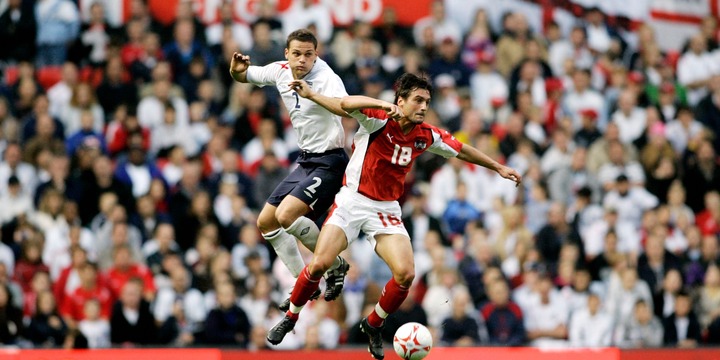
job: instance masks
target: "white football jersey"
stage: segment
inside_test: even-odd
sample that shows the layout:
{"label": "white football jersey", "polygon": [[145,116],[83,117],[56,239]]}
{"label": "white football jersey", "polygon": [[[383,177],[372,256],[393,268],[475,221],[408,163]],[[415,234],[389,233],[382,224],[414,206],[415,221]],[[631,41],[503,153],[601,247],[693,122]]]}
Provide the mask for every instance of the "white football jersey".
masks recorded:
{"label": "white football jersey", "polygon": [[[320,153],[330,150],[344,147],[344,133],[340,117],[312,101],[301,97],[289,88],[288,84],[294,80],[292,73],[287,61],[281,61],[262,66],[250,66],[247,71],[247,81],[258,86],[272,85],[276,86],[289,113],[293,127],[296,132],[300,149],[313,153]],[[340,78],[329,66],[326,62],[318,58],[311,71],[303,78],[314,91],[325,96],[340,98],[348,95]]]}

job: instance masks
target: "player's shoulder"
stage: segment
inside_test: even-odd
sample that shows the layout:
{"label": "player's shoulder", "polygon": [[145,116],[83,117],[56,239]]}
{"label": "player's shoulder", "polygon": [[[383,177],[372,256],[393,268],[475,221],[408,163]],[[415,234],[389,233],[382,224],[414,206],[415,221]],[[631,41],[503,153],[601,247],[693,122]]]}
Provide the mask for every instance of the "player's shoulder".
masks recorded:
{"label": "player's shoulder", "polygon": [[387,120],[388,118],[387,112],[381,109],[373,109],[367,108],[365,109],[361,109],[356,112],[357,113],[358,113],[362,116],[368,118],[380,120]]}

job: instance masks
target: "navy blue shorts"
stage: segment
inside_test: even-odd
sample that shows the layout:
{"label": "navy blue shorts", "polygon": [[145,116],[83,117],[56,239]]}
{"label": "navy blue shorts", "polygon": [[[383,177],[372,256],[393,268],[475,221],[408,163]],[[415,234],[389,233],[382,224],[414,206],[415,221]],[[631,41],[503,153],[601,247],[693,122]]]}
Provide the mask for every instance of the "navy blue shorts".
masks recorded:
{"label": "navy blue shorts", "polygon": [[299,166],[283,180],[275,189],[266,202],[277,207],[287,195],[292,195],[306,203],[312,210],[306,216],[314,220],[324,214],[334,201],[334,197],[342,186],[343,177],[349,158],[344,149],[335,149],[322,153],[301,153],[297,160]]}

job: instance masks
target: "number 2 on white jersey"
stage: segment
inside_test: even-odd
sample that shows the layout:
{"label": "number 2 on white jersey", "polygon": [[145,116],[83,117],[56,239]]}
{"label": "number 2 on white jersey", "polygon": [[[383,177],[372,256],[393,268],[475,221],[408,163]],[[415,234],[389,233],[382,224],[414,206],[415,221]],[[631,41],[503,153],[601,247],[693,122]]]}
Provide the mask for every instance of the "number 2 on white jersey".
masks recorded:
{"label": "number 2 on white jersey", "polygon": [[395,144],[394,150],[393,154],[391,158],[391,164],[397,164],[401,166],[407,166],[412,159],[412,151],[411,147],[407,147],[405,146],[401,147],[397,144]]}
{"label": "number 2 on white jersey", "polygon": [[292,94],[295,98],[296,99],[296,103],[294,107],[296,109],[300,108],[299,100],[299,96],[297,92],[293,92]]}

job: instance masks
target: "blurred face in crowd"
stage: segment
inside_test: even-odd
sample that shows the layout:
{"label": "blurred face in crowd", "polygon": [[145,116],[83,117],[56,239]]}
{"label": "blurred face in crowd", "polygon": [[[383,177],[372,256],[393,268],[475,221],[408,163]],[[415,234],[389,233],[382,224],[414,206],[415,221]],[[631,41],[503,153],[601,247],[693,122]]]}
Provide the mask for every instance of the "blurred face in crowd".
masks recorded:
{"label": "blurred face in crowd", "polygon": [[691,300],[689,296],[685,295],[681,295],[676,297],[675,306],[675,313],[676,317],[685,317],[690,313],[691,309]]}
{"label": "blurred face in crowd", "polygon": [[142,287],[140,283],[136,281],[128,281],[122,289],[120,297],[120,300],[125,308],[135,309],[139,308],[142,296]]}
{"label": "blurred face in crowd", "polygon": [[647,324],[652,318],[652,313],[649,308],[645,302],[638,302],[635,306],[634,310],[635,318],[640,324]]}
{"label": "blurred face in crowd", "polygon": [[496,281],[490,285],[488,293],[491,302],[497,306],[502,307],[507,305],[509,301],[509,290],[507,285],[502,281]]}

